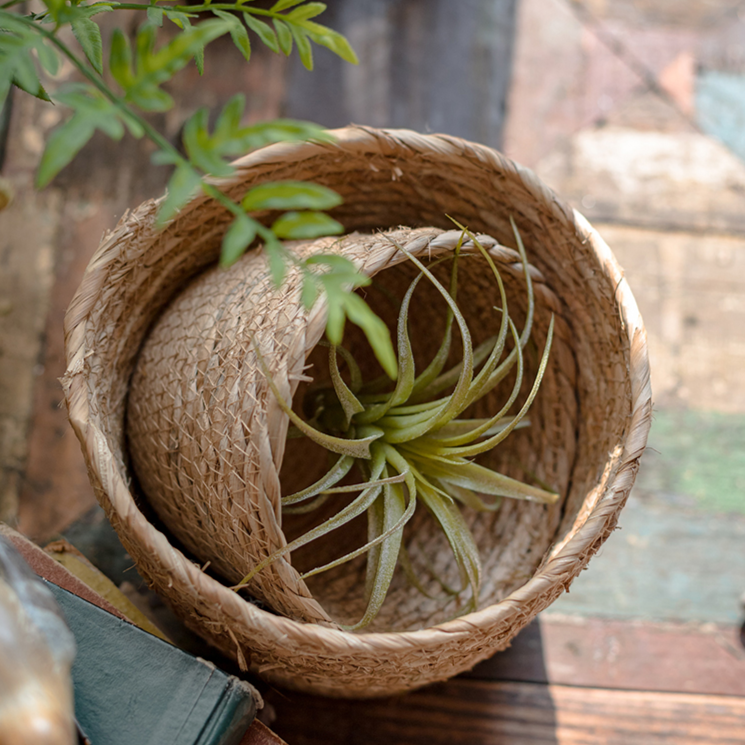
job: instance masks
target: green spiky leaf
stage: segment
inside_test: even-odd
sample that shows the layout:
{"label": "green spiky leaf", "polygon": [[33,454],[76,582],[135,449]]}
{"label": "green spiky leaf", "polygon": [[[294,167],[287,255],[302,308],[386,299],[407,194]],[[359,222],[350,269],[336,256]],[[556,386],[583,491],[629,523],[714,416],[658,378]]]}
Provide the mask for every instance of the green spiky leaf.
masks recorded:
{"label": "green spiky leaf", "polygon": [[87,17],[82,17],[72,22],[72,30],[76,38],[80,44],[87,58],[95,70],[101,75],[103,75],[103,47],[100,29],[96,22]]}

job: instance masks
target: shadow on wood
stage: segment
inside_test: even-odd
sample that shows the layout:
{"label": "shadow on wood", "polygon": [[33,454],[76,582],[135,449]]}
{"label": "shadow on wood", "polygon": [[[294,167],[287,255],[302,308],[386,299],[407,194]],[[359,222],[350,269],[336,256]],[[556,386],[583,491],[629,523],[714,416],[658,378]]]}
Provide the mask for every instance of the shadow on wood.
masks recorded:
{"label": "shadow on wood", "polygon": [[455,742],[473,745],[557,745],[555,708],[544,663],[540,624],[536,620],[517,636],[512,647],[479,665],[472,671],[450,681],[425,688],[403,696],[365,701],[353,701],[322,698],[275,690],[264,696],[276,711],[277,718],[271,727],[291,745],[375,745],[404,744],[450,745]]}

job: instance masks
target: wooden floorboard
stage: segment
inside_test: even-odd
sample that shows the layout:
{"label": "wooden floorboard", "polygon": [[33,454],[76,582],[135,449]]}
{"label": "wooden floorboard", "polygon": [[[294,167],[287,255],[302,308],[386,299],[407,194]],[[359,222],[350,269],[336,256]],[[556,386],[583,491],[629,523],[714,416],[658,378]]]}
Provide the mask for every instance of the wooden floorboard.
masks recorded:
{"label": "wooden floorboard", "polygon": [[371,745],[396,743],[400,745],[444,745],[454,743],[501,745],[677,745],[732,745],[745,743],[745,698],[741,697],[617,690],[531,683],[474,680],[461,678],[401,697],[365,702],[331,700],[288,693],[271,695],[269,699],[277,714],[273,729],[291,745],[326,743],[330,745]]}
{"label": "wooden floorboard", "polygon": [[662,623],[577,617],[561,617],[550,614],[543,614],[519,634],[509,649],[481,663],[465,676],[476,679],[565,684],[576,686],[722,695],[745,696],[745,652],[741,638],[742,630],[736,626],[698,625],[678,623]]}

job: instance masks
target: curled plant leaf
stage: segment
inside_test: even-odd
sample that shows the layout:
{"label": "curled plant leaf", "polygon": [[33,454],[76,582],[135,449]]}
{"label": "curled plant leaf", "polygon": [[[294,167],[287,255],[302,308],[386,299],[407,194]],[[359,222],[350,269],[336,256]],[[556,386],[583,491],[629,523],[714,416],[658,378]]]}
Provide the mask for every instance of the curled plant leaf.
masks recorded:
{"label": "curled plant leaf", "polygon": [[[427,595],[423,581],[415,575],[404,540],[404,529],[419,504],[423,504],[445,535],[459,572],[461,589],[451,588],[434,573],[430,572],[450,598],[470,590],[459,611],[465,613],[477,609],[481,580],[481,566],[477,547],[459,506],[479,511],[496,511],[504,498],[554,503],[559,495],[542,487],[525,484],[470,460],[492,449],[517,428],[528,426],[526,415],[535,398],[546,369],[553,336],[553,317],[550,323],[539,367],[527,398],[517,412],[511,414],[522,386],[525,370],[523,351],[530,337],[536,308],[525,248],[513,223],[524,272],[527,301],[526,321],[520,333],[510,315],[504,284],[494,261],[472,233],[461,225],[463,233],[453,256],[449,288],[444,287],[434,275],[427,266],[401,246],[396,246],[419,270],[401,302],[397,326],[397,373],[393,389],[382,393],[380,379],[364,384],[359,366],[348,350],[329,344],[330,383],[315,387],[305,407],[308,420],[302,419],[281,396],[259,354],[259,362],[280,405],[300,433],[339,457],[326,474],[313,485],[281,499],[287,513],[310,512],[343,493],[356,495],[331,517],[263,560],[236,586],[237,590],[276,559],[341,527],[366,511],[368,528],[366,544],[302,576],[310,577],[367,553],[366,609],[361,619],[348,629],[359,630],[372,622],[381,608],[399,563],[412,584]],[[461,246],[466,235],[477,248],[493,276],[499,291],[500,306],[495,308],[496,334],[474,349],[467,323],[457,304],[457,275]],[[448,305],[443,338],[430,364],[417,375],[409,333],[409,316],[415,291],[423,279],[431,283]],[[513,371],[515,378],[505,404],[493,416],[479,419],[460,418],[465,410],[488,394]],[[451,348],[454,325],[461,337],[462,359],[450,369],[444,370]],[[351,485],[342,483],[355,467],[365,480]],[[340,359],[349,370],[349,385],[341,375]]]}

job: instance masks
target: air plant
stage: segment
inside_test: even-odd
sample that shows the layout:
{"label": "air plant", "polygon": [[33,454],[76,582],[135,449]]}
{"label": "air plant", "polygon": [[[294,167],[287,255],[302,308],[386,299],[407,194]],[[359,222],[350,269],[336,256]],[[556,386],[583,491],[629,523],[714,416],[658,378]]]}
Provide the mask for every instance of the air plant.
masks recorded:
{"label": "air plant", "polygon": [[[367,511],[367,543],[339,558],[302,574],[303,579],[326,571],[366,553],[366,609],[361,619],[348,629],[359,630],[372,622],[381,608],[398,564],[418,590],[428,594],[413,570],[403,541],[404,527],[422,502],[445,534],[459,570],[462,587],[455,590],[440,582],[445,591],[457,595],[470,587],[470,596],[459,612],[468,613],[477,608],[481,578],[481,566],[477,547],[458,504],[480,511],[497,511],[503,498],[526,499],[551,504],[559,495],[521,482],[476,463],[471,459],[493,449],[518,427],[527,425],[526,415],[538,391],[548,361],[554,322],[552,317],[536,377],[524,404],[510,417],[524,379],[524,350],[532,331],[535,301],[525,248],[513,222],[518,249],[522,259],[528,304],[525,324],[520,334],[509,314],[504,282],[491,256],[468,229],[458,225],[463,232],[453,256],[449,290],[440,283],[427,266],[401,246],[396,245],[419,270],[401,302],[397,326],[397,379],[392,391],[381,393],[381,378],[366,384],[351,352],[329,344],[330,383],[312,393],[308,420],[297,414],[279,392],[257,350],[258,361],[279,404],[294,426],[295,434],[308,438],[339,457],[323,477],[303,490],[282,497],[283,514],[301,513],[313,511],[338,494],[356,494],[352,500],[329,518],[258,563],[235,589],[241,588],[276,559],[340,528]],[[474,349],[468,326],[456,302],[458,267],[464,237],[468,236],[491,270],[499,292],[500,306],[494,308],[500,323],[496,334]],[[448,305],[443,340],[430,364],[417,375],[408,329],[409,314],[415,290],[423,277],[435,287]],[[510,394],[501,409],[489,418],[459,418],[471,406],[492,391],[514,368],[515,377]],[[454,322],[462,340],[462,360],[445,371],[452,344]],[[364,479],[361,483],[341,484],[355,466]],[[348,369],[349,384],[341,377],[340,357]]]}

